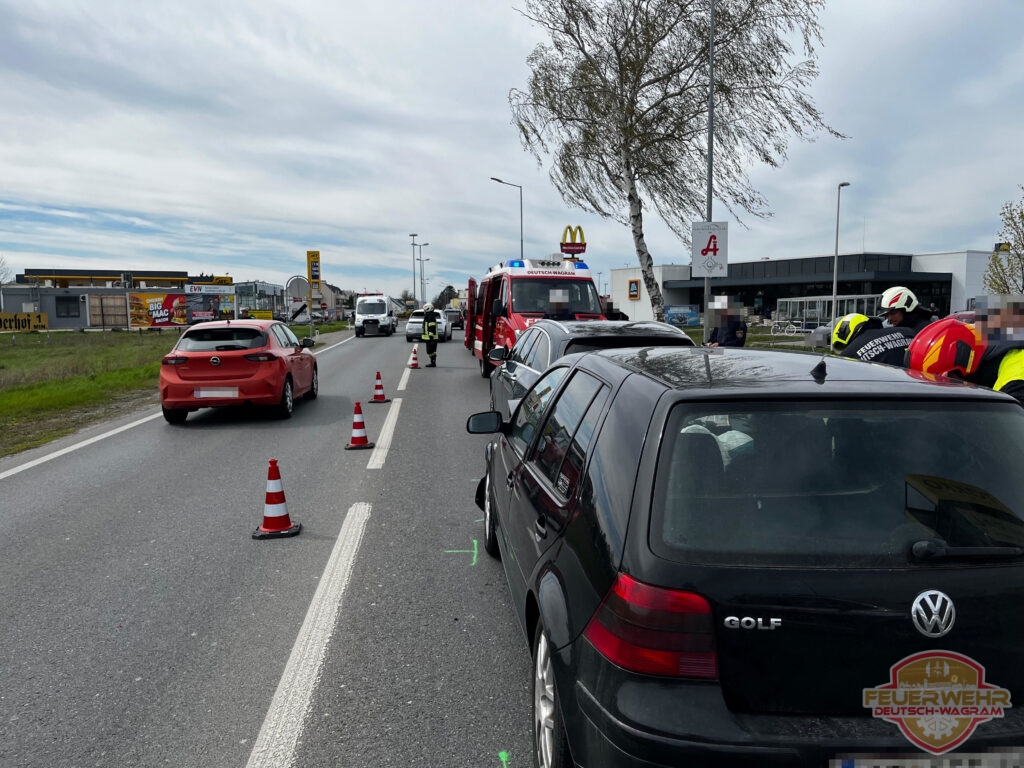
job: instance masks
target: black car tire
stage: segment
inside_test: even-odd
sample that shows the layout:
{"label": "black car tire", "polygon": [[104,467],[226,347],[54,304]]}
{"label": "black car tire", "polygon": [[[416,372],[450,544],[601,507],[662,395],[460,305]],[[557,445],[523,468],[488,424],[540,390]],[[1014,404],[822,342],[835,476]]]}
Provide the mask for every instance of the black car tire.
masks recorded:
{"label": "black car tire", "polygon": [[309,400],[315,400],[318,395],[318,370],[314,366],[312,378],[311,387],[304,395],[304,399]]}
{"label": "black car tire", "polygon": [[406,341],[410,343],[413,341],[413,337],[406,335]]}
{"label": "black car tire", "polygon": [[500,559],[500,552],[497,540],[497,522],[494,516],[494,504],[491,491],[491,475],[489,468],[485,476],[484,503],[484,538],[483,545],[487,554],[496,559]]}
{"label": "black car tire", "polygon": [[486,379],[490,377],[491,371],[491,367],[484,357],[479,359],[480,369],[480,376]]}
{"label": "black car tire", "polygon": [[533,647],[533,742],[535,765],[539,768],[572,768],[573,764],[562,719],[560,702],[555,688],[554,673],[551,658],[551,647],[543,628],[542,622],[538,621],[534,634]]}
{"label": "black car tire", "polygon": [[162,407],[163,418],[170,424],[180,425],[185,423],[189,412],[187,409],[170,409]]}
{"label": "black car tire", "polygon": [[291,378],[287,377],[283,386],[281,398],[276,410],[278,417],[282,419],[289,419],[292,415],[294,408],[293,387]]}

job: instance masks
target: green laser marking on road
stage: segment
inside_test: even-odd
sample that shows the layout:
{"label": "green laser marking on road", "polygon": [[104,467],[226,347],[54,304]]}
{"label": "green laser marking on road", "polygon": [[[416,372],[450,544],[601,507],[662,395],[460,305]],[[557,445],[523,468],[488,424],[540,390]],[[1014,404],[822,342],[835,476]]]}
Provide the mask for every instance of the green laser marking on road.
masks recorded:
{"label": "green laser marking on road", "polygon": [[502,762],[502,768],[508,768],[508,761],[509,753],[503,750],[498,753],[499,758]]}
{"label": "green laser marking on road", "polygon": [[476,539],[473,539],[473,546],[472,550],[445,550],[445,553],[463,553],[472,554],[472,559],[471,566],[475,566],[477,562],[478,552],[478,543]]}

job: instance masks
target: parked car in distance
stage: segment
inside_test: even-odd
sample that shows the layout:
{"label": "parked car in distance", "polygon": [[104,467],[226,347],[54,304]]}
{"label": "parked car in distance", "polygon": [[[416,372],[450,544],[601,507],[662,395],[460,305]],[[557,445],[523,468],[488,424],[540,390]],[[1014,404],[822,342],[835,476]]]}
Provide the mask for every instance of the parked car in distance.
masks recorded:
{"label": "parked car in distance", "polygon": [[452,328],[465,329],[465,318],[462,310],[449,308],[444,311]]}
{"label": "parked car in distance", "polygon": [[609,348],[641,346],[696,346],[690,337],[676,326],[652,321],[564,321],[541,319],[529,327],[510,350],[500,346],[490,350],[489,358],[499,364],[490,374],[491,407],[508,419],[517,402],[551,363],[566,354]]}
{"label": "parked car in distance", "polygon": [[975,322],[975,310],[965,310],[951,313],[946,317],[951,317],[965,323],[972,324]]}
{"label": "parked car in distance", "polygon": [[207,407],[236,406],[249,404],[273,407],[282,419],[292,416],[295,398],[301,396],[312,401],[318,394],[318,372],[316,359],[310,350],[314,343],[313,339],[305,338],[300,341],[286,324],[278,321],[252,319],[208,322],[186,329],[170,352],[162,360],[159,379],[159,390],[164,418],[171,424],[183,424],[191,411]]}
{"label": "parked car in distance", "polygon": [[[410,342],[422,339],[422,330],[424,315],[424,310],[420,309],[415,309],[411,314],[407,321],[405,330],[406,340]],[[438,324],[438,342],[444,342],[452,339],[452,331],[446,315],[444,311],[434,310]]]}
{"label": "parked car in distance", "polygon": [[[1012,691],[1024,690],[1024,477],[1017,466],[1024,449],[1024,410],[1007,395],[947,380],[929,382],[909,371],[805,352],[664,347],[597,351],[563,357],[545,371],[506,421],[497,410],[468,417],[468,432],[495,435],[485,448],[485,473],[477,489],[485,550],[501,559],[515,616],[531,648],[535,763],[545,768],[697,765],[736,767],[912,764],[895,756],[962,747],[971,754],[1024,743],[1024,714],[1018,706],[999,708],[994,719],[971,720],[970,700],[1008,701]],[[898,705],[919,698],[933,702],[936,694],[965,707],[955,718]],[[913,764],[938,765],[927,755]]]}

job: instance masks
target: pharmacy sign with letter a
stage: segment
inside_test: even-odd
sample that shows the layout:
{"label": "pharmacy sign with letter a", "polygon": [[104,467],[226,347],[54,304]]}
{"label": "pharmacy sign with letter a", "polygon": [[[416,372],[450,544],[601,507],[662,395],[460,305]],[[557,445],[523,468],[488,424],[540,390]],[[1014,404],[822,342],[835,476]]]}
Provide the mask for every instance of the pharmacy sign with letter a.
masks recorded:
{"label": "pharmacy sign with letter a", "polygon": [[728,259],[727,255],[728,237],[728,222],[693,222],[691,232],[692,252],[691,277],[727,277]]}

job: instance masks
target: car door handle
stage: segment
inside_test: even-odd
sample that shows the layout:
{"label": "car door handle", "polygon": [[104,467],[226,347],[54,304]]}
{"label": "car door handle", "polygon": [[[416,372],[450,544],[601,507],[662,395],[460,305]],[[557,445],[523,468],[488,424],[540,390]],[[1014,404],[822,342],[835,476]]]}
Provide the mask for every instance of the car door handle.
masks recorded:
{"label": "car door handle", "polygon": [[506,487],[511,490],[514,486],[514,472],[510,472],[506,479]]}
{"label": "car door handle", "polygon": [[543,517],[538,517],[535,521],[535,531],[536,535],[540,538],[546,538],[547,530],[545,521]]}

